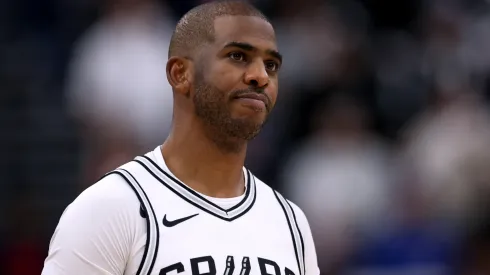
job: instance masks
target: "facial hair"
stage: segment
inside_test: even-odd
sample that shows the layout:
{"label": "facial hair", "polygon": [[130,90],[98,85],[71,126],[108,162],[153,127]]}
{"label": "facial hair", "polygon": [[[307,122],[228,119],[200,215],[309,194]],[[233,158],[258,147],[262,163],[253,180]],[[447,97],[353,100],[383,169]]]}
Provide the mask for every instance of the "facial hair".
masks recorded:
{"label": "facial hair", "polygon": [[258,123],[252,120],[243,118],[244,119],[233,118],[228,106],[229,98],[228,94],[205,82],[202,77],[196,78],[196,85],[195,92],[193,96],[193,100],[196,115],[204,122],[205,126],[209,128],[208,134],[215,143],[221,147],[226,147],[232,151],[233,144],[251,140],[257,136],[265,123],[265,121]]}

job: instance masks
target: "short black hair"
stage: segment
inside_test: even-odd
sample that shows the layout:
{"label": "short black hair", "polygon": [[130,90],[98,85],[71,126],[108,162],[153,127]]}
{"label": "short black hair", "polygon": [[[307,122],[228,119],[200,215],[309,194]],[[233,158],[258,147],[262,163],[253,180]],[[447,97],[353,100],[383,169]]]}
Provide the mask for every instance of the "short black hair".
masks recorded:
{"label": "short black hair", "polygon": [[169,48],[168,57],[179,56],[183,56],[187,57],[191,55],[197,47],[205,43],[210,43],[214,41],[214,21],[217,17],[224,16],[253,16],[258,17],[268,22],[270,22],[264,14],[256,8],[245,1],[235,0],[227,0],[225,1],[214,1],[197,6],[186,13],[178,22],[171,39]]}

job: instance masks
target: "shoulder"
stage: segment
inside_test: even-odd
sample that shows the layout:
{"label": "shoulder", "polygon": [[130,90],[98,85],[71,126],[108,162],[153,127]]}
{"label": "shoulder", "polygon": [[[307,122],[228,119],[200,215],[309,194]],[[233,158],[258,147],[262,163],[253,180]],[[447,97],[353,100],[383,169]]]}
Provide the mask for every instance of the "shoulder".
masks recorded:
{"label": "shoulder", "polygon": [[51,239],[48,256],[45,262],[45,274],[73,274],[79,272],[86,274],[102,274],[102,270],[115,274],[123,274],[125,268],[128,264],[131,256],[141,251],[142,241],[146,233],[144,220],[139,215],[139,201],[127,183],[117,174],[109,174],[80,194],[66,209],[63,213]]}
{"label": "shoulder", "polygon": [[310,228],[307,217],[301,208],[291,201],[287,199],[286,200],[290,206],[291,207],[300,229],[305,230],[310,230]]}
{"label": "shoulder", "polygon": [[[81,234],[94,234],[101,230],[109,228],[119,228],[124,231],[129,235],[135,234],[139,227],[141,218],[139,213],[140,205],[138,198],[127,182],[120,176],[116,174],[109,174],[84,191],[66,208],[61,217],[57,230],[72,231]],[[91,227],[81,226],[86,223],[90,223]]]}
{"label": "shoulder", "polygon": [[274,198],[281,207],[289,222],[292,235],[294,235],[293,239],[300,249],[299,251],[303,251],[303,259],[305,267],[305,275],[319,275],[320,273],[318,266],[316,251],[310,226],[307,217],[301,208],[291,201],[287,199],[279,192],[275,190],[260,180],[255,177],[255,181],[257,185],[257,190],[261,190],[266,193],[271,193]]}
{"label": "shoulder", "polygon": [[97,182],[82,192],[72,203],[68,205],[61,217],[55,232],[54,236],[68,234],[94,236],[111,232],[115,230],[114,234],[123,234],[128,241],[142,230],[144,225],[143,220],[140,215],[140,203],[132,188],[122,177],[117,174],[108,174]]}
{"label": "shoulder", "polygon": [[305,225],[309,230],[309,228],[306,216],[302,209],[293,202],[284,196],[278,191],[272,188],[268,185],[256,177],[254,175],[255,179],[255,183],[257,187],[257,190],[259,190],[272,193],[278,201],[279,203],[284,204],[289,207],[292,211],[293,214],[302,229]]}
{"label": "shoulder", "polygon": [[134,192],[130,186],[122,176],[115,173],[110,173],[88,188],[80,194],[70,206],[76,205],[85,206],[90,208],[103,206],[111,208],[117,208],[124,205],[130,204],[138,204],[138,200]]}

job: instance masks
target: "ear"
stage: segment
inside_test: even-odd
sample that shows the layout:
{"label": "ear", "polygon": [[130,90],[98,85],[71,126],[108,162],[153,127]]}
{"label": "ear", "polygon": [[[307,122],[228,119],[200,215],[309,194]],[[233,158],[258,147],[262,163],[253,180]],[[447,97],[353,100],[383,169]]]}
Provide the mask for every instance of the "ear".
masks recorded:
{"label": "ear", "polygon": [[171,57],[167,62],[166,71],[168,80],[170,84],[173,88],[175,92],[188,96],[190,89],[192,81],[193,71],[192,63],[187,59],[180,57]]}

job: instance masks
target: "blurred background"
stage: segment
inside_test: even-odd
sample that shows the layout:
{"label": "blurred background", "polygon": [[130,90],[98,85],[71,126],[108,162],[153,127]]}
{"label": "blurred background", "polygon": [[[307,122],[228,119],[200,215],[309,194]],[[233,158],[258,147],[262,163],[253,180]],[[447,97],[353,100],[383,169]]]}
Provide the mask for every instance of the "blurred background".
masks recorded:
{"label": "blurred background", "polygon": [[[323,275],[490,275],[490,111],[487,101],[490,89],[490,2],[482,0],[289,0],[253,0],[272,20],[285,61],[281,74],[279,100],[267,126],[250,146],[247,165],[259,177],[302,207],[310,221]],[[64,208],[82,191],[101,175],[140,154],[153,149],[164,141],[171,123],[172,95],[165,74],[168,45],[173,28],[181,15],[203,1],[195,0],[43,0],[0,1],[0,189],[0,273],[10,275],[40,275],[51,236]]]}

